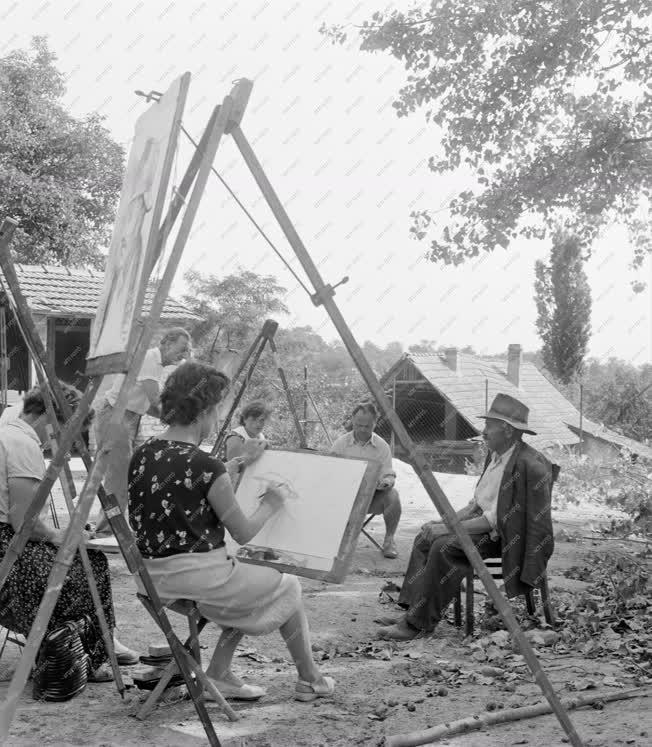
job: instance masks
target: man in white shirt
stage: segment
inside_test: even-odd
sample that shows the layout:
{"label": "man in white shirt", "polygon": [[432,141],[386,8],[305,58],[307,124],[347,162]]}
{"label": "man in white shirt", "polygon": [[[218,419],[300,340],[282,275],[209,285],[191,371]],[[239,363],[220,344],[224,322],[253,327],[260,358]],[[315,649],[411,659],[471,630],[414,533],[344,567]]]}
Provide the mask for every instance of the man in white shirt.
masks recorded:
{"label": "man in white shirt", "polygon": [[394,487],[396,475],[393,469],[390,446],[379,436],[373,432],[377,421],[377,411],[373,403],[357,405],[351,414],[352,431],[341,436],[331,445],[331,453],[338,456],[362,458],[381,463],[380,476],[368,510],[369,514],[383,514],[386,528],[386,532],[382,550],[384,557],[395,559],[398,555],[394,537],[401,517],[401,505],[398,492]]}
{"label": "man in white shirt", "polygon": [[[142,416],[146,414],[158,417],[160,413],[159,400],[160,384],[164,377],[165,367],[178,363],[189,356],[191,347],[190,334],[182,328],[172,328],[165,333],[158,346],[148,350],[146,354],[135,384],[128,393],[127,406],[121,425],[119,436],[115,441],[108,458],[108,462],[103,481],[105,492],[115,495],[121,508],[126,511],[128,485],[127,472]],[[117,375],[114,380],[111,388],[106,392],[104,401],[98,409],[95,425],[95,436],[96,444],[100,445],[102,435],[109,422],[124,379],[124,375]],[[110,533],[110,525],[101,511],[96,526],[96,533]]]}
{"label": "man in white shirt", "polygon": [[[535,435],[528,427],[528,407],[509,395],[498,394],[484,418],[486,422],[483,434],[489,451],[484,470],[477,484],[471,502],[456,514],[469,534],[481,557],[502,557],[503,576],[507,597],[516,596],[536,586],[545,570],[554,546],[550,508],[552,485],[558,471],[543,455],[521,440],[524,433]],[[431,632],[441,619],[449,603],[453,600],[469,566],[468,560],[457,539],[441,521],[424,524],[415,540],[398,603],[407,611],[404,617],[379,630],[379,638],[408,641],[423,632]]]}

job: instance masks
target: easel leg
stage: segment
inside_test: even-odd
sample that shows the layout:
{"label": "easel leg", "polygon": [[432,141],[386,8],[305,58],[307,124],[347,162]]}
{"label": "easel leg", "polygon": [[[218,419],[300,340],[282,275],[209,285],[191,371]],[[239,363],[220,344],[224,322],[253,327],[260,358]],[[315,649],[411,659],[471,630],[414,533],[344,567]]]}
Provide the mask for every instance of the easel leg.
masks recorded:
{"label": "easel leg", "polygon": [[304,432],[299,420],[295,405],[292,398],[288,383],[283,369],[278,358],[276,345],[274,339],[270,336],[269,343],[276,368],[284,390],[293,419],[294,423],[299,439],[301,448],[307,448],[307,444]]}
{"label": "easel leg", "polygon": [[[211,452],[212,455],[216,455],[222,447],[229,427],[233,417],[248,386],[251,377],[267,342],[262,333],[257,337],[258,343],[258,347],[254,350],[250,349],[249,354],[253,355],[253,359],[236,395],[227,416],[224,421],[221,427]],[[240,368],[243,370],[244,366]]]}

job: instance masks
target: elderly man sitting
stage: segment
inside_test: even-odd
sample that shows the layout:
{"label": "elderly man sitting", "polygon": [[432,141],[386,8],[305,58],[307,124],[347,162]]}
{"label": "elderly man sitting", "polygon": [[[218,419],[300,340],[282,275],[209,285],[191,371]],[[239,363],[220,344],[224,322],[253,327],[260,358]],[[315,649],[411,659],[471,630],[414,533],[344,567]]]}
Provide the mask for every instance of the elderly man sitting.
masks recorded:
{"label": "elderly man sitting", "polygon": [[[554,547],[551,514],[551,487],[558,470],[540,453],[521,440],[524,433],[535,434],[528,426],[528,407],[507,394],[498,394],[484,417],[487,421],[483,433],[489,452],[483,472],[476,486],[473,500],[457,514],[482,557],[501,556],[506,596],[513,597],[535,586],[543,574]],[[423,526],[415,540],[398,603],[407,610],[405,616],[390,626],[380,628],[378,637],[397,640],[409,640],[424,632],[431,632],[440,621],[450,601],[454,598],[469,565],[467,558],[457,539],[442,522],[429,522]]]}
{"label": "elderly man sitting", "polygon": [[382,463],[380,477],[368,511],[371,514],[383,514],[386,528],[385,538],[382,547],[384,557],[394,559],[398,557],[394,536],[398,526],[401,514],[401,505],[398,493],[394,486],[396,476],[393,470],[391,449],[385,440],[373,432],[377,422],[378,415],[374,403],[358,404],[354,409],[351,417],[352,431],[339,437],[331,446],[331,453],[338,456],[357,457]]}

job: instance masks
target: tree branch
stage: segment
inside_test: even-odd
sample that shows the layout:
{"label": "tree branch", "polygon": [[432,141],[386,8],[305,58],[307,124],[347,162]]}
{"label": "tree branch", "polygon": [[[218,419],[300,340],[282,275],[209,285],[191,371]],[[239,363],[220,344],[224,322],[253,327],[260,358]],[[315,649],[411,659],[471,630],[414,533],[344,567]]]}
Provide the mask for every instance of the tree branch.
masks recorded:
{"label": "tree branch", "polygon": [[638,48],[632,53],[613,64],[600,69],[601,72],[605,72],[614,69],[619,66],[634,59],[642,49],[652,44],[652,41],[647,41],[640,44]]}
{"label": "tree branch", "polygon": [[652,136],[645,136],[647,137],[634,138],[626,139],[622,141],[622,144],[632,144],[652,141]]}

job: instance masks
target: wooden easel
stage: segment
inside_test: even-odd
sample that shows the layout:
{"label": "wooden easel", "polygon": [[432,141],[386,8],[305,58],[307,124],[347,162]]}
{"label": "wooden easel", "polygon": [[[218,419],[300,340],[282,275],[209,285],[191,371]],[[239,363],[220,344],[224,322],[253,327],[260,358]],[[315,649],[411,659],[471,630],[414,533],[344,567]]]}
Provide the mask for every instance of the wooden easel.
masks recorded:
{"label": "wooden easel", "polygon": [[[113,430],[124,413],[127,391],[134,383],[152,333],[152,320],[157,320],[168,292],[221,136],[226,133],[231,135],[280,226],[314,288],[311,298],[316,306],[323,305],[362,376],[406,452],[423,485],[447,526],[457,537],[467,557],[501,615],[555,714],[575,747],[581,747],[582,742],[507,602],[492,579],[466,530],[396,414],[334,300],[335,287],[325,283],[289,218],[240,126],[253,85],[251,81],[241,79],[219,109],[197,158],[200,163],[194,189],[162,281],[152,305],[151,314],[145,324],[115,407],[111,423]],[[81,533],[104,470],[107,450],[104,445],[92,467],[52,571],[49,585],[0,716],[0,738],[6,738],[18,698],[23,688],[57,598],[58,592],[80,539]],[[118,539],[130,569],[140,573],[148,595],[160,617],[159,621],[186,681],[211,744],[219,744],[205,710],[194,696],[195,689],[191,671],[201,679],[203,673],[169,627],[169,623],[132,539],[116,500],[110,497],[103,500],[103,506]],[[72,444],[99,384],[99,379],[93,378],[77,410],[62,434],[59,448],[26,516],[23,528],[28,525],[44,503],[46,492],[62,466],[63,456]],[[0,588],[4,583],[23,536],[21,530],[0,565]],[[166,219],[160,229],[161,241],[165,240],[171,226]],[[179,201],[173,200],[170,209],[180,208]]]}
{"label": "wooden easel", "polygon": [[448,529],[455,534],[477,576],[482,582],[495,606],[499,611],[509,631],[518,643],[520,650],[534,677],[574,747],[582,747],[582,742],[567,713],[543,670],[533,649],[520,627],[507,600],[503,597],[484,564],[467,531],[461,523],[424,459],[419,453],[370,366],[334,300],[335,288],[345,280],[334,285],[326,284],[302,241],[240,126],[253,85],[251,81],[240,79],[238,94],[234,107],[235,116],[225,131],[231,135],[245,162],[314,289],[311,299],[315,306],[323,305],[366,384],[401,444],[428,494]]}
{"label": "wooden easel", "polygon": [[[49,422],[49,427],[52,456],[56,454],[60,432],[60,427],[56,416],[53,398],[66,418],[71,414],[57,378],[53,362],[47,354],[29,311],[28,304],[19,284],[13,261],[8,251],[0,251],[0,264],[7,287],[5,295],[35,367],[46,405],[46,411]],[[87,578],[115,682],[119,693],[123,696],[125,689],[114,648],[112,636],[107,623],[85,544],[81,543],[78,549]],[[69,514],[73,514],[76,491],[68,460],[66,458],[59,478]],[[90,456],[87,452],[83,438],[79,437],[77,445],[82,447],[90,467]],[[52,499],[51,506],[54,512]]]}
{"label": "wooden easel", "polygon": [[226,439],[233,416],[248,386],[255,369],[266,345],[269,345],[275,366],[288,402],[300,444],[300,448],[307,448],[307,444],[303,428],[302,428],[283,368],[280,362],[274,336],[278,328],[278,323],[270,319],[265,321],[262,328],[250,346],[240,363],[236,372],[233,377],[234,382],[238,380],[248,363],[250,365],[240,384],[238,390],[231,406],[221,426],[210,454],[215,455],[219,453]]}
{"label": "wooden easel", "polygon": [[[158,233],[155,250],[143,278],[144,286],[182,207],[186,206],[176,238],[161,281],[153,299],[148,317],[134,325],[132,336],[137,340],[106,432],[96,458],[92,464],[49,577],[48,585],[26,643],[25,650],[13,677],[0,713],[0,741],[5,741],[21,694],[26,684],[62,586],[78,547],[94,498],[98,496],[130,571],[139,576],[151,603],[156,622],[166,637],[211,745],[220,745],[201,695],[202,690],[207,690],[232,720],[238,720],[236,715],[174,632],[115,496],[108,495],[101,489],[101,482],[116,431],[125,412],[128,392],[135,382],[169,291],[196,214],[221,137],[236,115],[236,102],[241,99],[240,83],[233,90],[213,112],[203,136],[160,227],[153,227]],[[81,440],[80,430],[103,378],[102,374],[94,374],[90,380],[78,407],[61,433],[57,450],[26,512],[21,530],[15,534],[0,565],[0,589],[4,585],[14,563],[26,545],[35,520],[66,461],[66,456],[75,441]],[[9,245],[17,222],[6,218],[0,228],[0,254],[9,252]],[[190,77],[187,73],[184,77],[184,101]]]}

